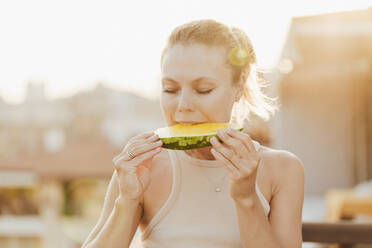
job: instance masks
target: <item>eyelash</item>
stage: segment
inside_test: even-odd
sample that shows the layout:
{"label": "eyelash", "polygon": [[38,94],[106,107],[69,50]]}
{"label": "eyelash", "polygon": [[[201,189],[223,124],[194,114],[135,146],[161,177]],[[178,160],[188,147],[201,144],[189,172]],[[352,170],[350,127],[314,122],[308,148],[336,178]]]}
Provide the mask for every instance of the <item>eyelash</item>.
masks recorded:
{"label": "eyelash", "polygon": [[[212,90],[213,89],[209,90],[200,92],[202,91],[198,91],[199,94],[207,94],[211,92]],[[176,92],[176,91],[163,90],[164,93],[167,93],[172,94]]]}

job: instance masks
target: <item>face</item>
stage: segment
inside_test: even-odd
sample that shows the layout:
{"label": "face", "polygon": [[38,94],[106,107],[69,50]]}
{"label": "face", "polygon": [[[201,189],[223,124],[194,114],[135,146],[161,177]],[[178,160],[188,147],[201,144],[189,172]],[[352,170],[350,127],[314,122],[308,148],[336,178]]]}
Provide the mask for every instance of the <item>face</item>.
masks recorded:
{"label": "face", "polygon": [[230,122],[232,109],[235,99],[240,96],[240,92],[238,88],[232,85],[231,79],[232,79],[231,67],[226,62],[226,52],[224,48],[220,47],[208,47],[204,45],[195,44],[186,46],[182,45],[175,45],[168,49],[164,55],[162,67],[162,80],[161,105],[164,117],[169,126],[180,123],[229,122]]}

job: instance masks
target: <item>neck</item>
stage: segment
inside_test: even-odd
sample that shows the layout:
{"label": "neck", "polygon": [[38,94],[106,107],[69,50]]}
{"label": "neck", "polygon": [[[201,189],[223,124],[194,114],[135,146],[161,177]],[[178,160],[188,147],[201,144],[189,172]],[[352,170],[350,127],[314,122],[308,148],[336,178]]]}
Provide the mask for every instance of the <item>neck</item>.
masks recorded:
{"label": "neck", "polygon": [[189,155],[196,158],[206,160],[216,160],[211,152],[211,146],[209,146],[207,147],[201,148],[189,150],[184,151]]}

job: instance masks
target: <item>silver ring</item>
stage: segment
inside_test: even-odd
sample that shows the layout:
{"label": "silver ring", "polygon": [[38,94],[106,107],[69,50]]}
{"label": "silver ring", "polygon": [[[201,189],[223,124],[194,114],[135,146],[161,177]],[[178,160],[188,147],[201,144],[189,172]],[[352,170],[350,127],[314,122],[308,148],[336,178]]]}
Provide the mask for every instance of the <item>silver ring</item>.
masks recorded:
{"label": "silver ring", "polygon": [[135,157],[133,153],[130,153],[132,152],[128,150],[127,152],[128,156],[132,159]]}

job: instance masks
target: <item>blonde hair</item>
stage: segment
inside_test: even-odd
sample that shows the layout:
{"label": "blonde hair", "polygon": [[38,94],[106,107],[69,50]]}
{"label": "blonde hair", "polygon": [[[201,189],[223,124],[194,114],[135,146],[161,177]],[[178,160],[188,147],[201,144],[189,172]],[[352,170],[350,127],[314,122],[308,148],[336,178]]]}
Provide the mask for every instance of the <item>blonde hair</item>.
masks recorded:
{"label": "blonde hair", "polygon": [[171,47],[176,44],[188,45],[195,44],[201,44],[209,46],[222,46],[228,50],[227,62],[232,68],[232,83],[237,84],[242,78],[244,85],[242,95],[237,104],[233,106],[232,121],[242,125],[245,118],[249,119],[251,115],[255,115],[266,121],[273,115],[278,108],[276,104],[276,99],[268,97],[263,93],[262,89],[268,86],[263,77],[263,73],[257,70],[257,66],[256,55],[251,42],[246,33],[240,29],[235,27],[229,27],[217,21],[208,19],[197,20],[178,26],[171,32],[166,45],[162,52],[161,59],[162,64],[164,53]]}

